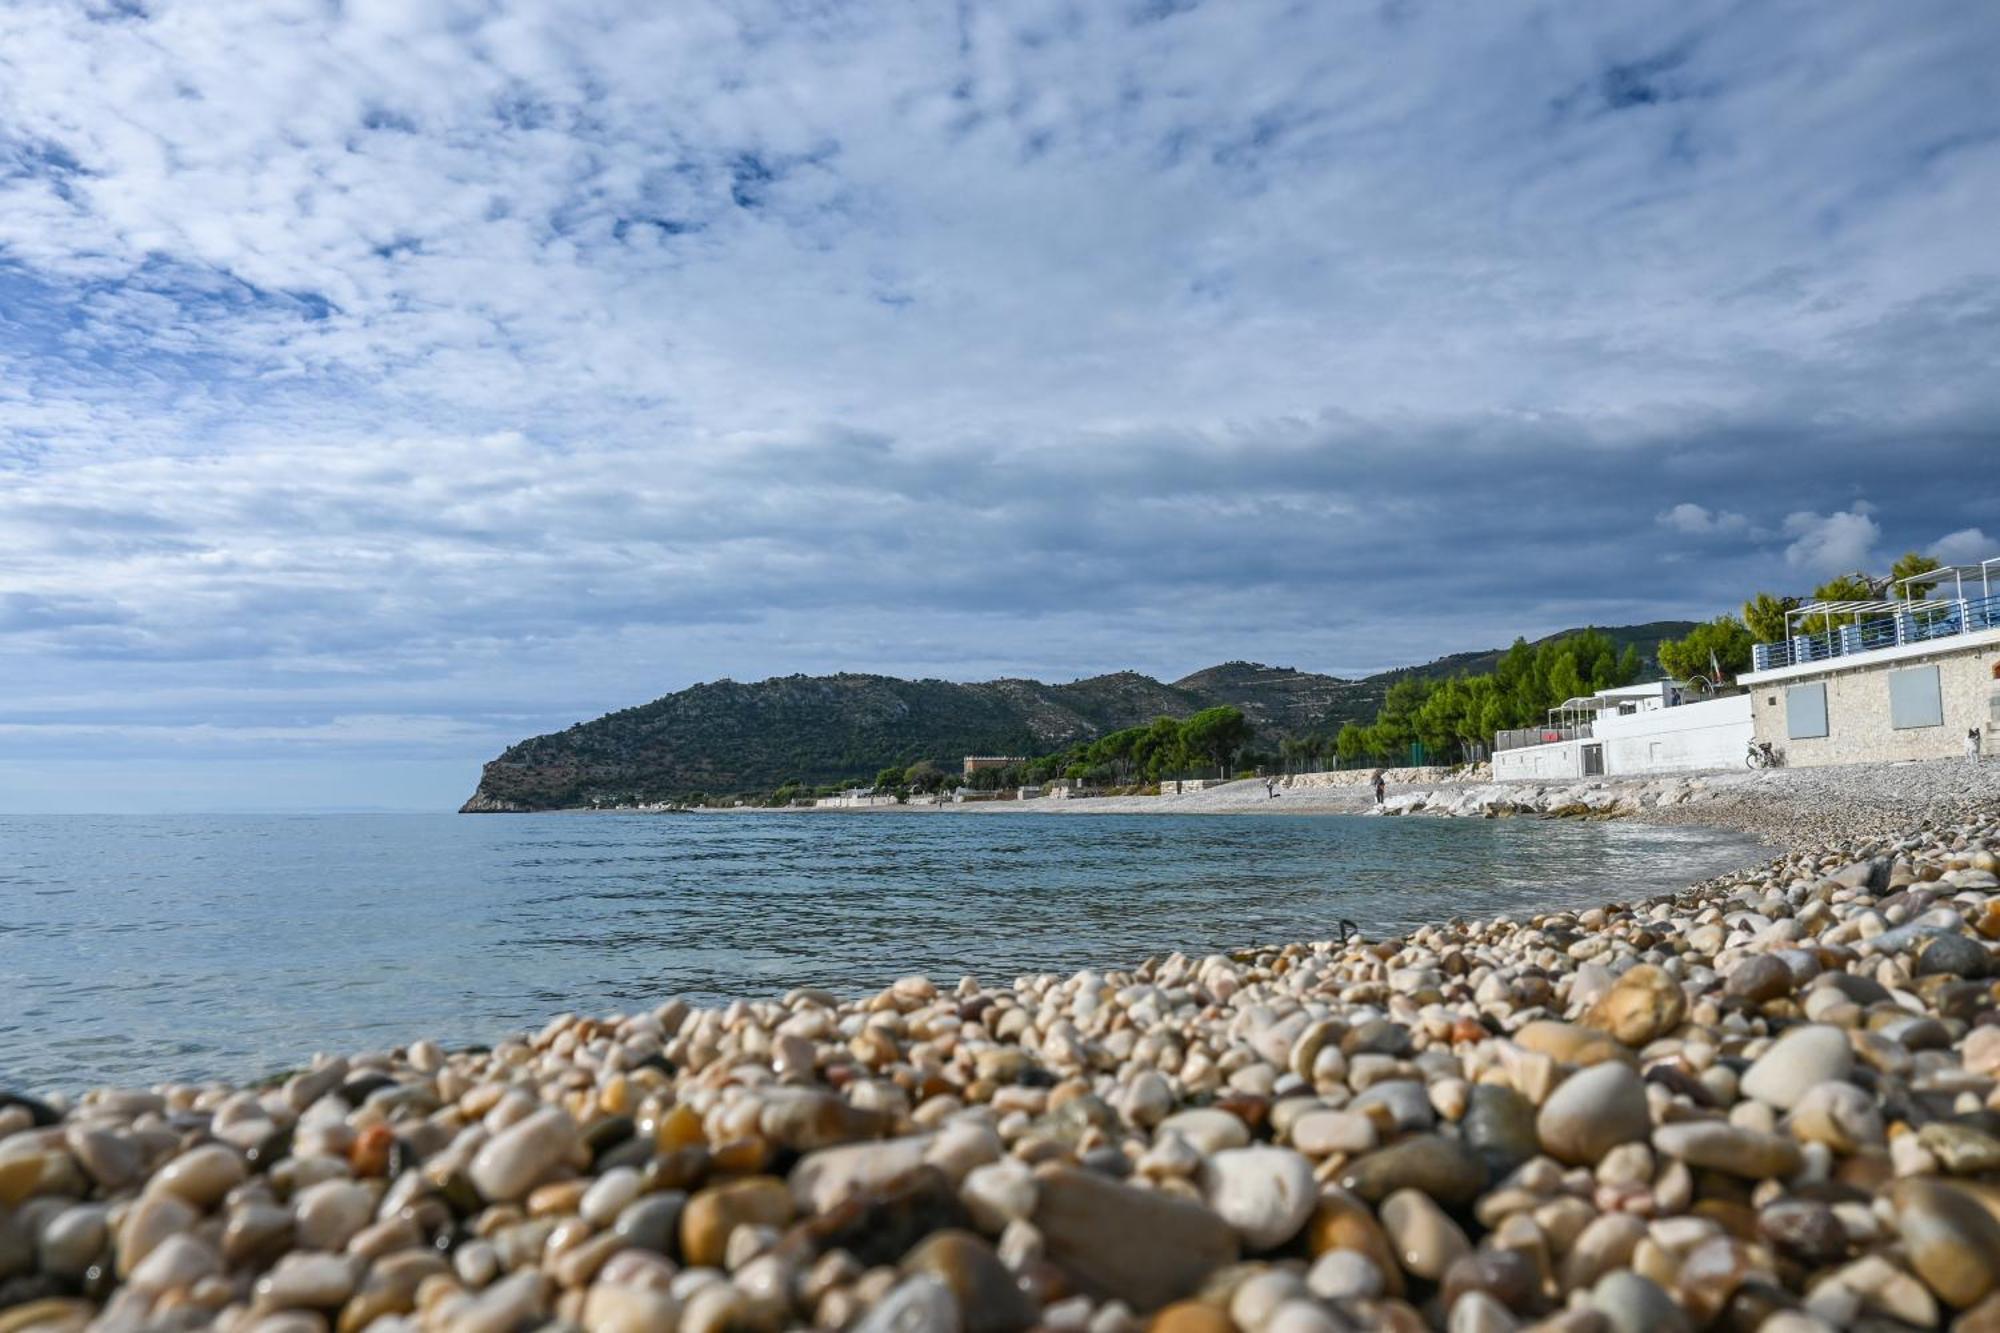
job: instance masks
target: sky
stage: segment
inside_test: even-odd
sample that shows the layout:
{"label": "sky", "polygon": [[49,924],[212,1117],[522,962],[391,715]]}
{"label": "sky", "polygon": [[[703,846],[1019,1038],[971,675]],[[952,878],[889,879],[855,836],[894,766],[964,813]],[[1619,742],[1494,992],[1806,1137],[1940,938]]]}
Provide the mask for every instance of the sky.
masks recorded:
{"label": "sky", "polygon": [[930,4],[776,0],[13,0],[0,8],[0,812],[455,807],[505,744],[704,680],[852,670],[965,679],[1137,669],[1169,678],[1230,658],[1356,674],[1577,625],[1702,617],[1916,549],[1975,560],[2000,550],[2000,7],[1950,0],[1873,4],[1151,0]]}

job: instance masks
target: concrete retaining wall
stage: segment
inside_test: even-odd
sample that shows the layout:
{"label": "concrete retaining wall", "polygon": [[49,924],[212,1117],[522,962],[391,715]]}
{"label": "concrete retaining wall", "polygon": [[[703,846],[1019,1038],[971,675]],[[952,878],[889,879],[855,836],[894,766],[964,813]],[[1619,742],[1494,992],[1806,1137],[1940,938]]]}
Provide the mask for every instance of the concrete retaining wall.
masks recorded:
{"label": "concrete retaining wall", "polygon": [[1522,747],[1496,752],[1492,762],[1493,777],[1497,780],[1534,780],[1545,781],[1577,779],[1582,773],[1581,741],[1565,741],[1533,746]]}
{"label": "concrete retaining wall", "polygon": [[1647,775],[1742,766],[1753,731],[1751,696],[1739,695],[1623,716],[1600,717],[1594,725],[1594,739],[1604,745],[1606,776]]}

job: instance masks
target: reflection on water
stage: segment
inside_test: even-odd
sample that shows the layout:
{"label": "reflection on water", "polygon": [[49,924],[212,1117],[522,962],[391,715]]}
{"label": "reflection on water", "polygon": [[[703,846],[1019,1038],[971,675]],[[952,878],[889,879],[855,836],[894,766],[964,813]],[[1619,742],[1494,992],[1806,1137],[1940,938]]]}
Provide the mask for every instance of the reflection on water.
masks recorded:
{"label": "reflection on water", "polygon": [[1003,816],[910,813],[861,816],[614,816],[0,817],[0,1071],[0,1085],[75,1089],[90,1083],[260,1073],[302,1062],[315,1050],[381,1047],[429,1035],[448,1042],[487,1040],[565,1009],[598,1012],[649,1006],[675,994],[706,1001],[773,995],[800,983],[853,993],[911,972],[1004,981],[1021,972],[1135,964],[1150,954],[1329,936],[1342,916],[1379,935],[1431,920],[1642,896],[1748,862],[1759,854],[1743,839],[1704,830],[1619,824],[1330,817]]}

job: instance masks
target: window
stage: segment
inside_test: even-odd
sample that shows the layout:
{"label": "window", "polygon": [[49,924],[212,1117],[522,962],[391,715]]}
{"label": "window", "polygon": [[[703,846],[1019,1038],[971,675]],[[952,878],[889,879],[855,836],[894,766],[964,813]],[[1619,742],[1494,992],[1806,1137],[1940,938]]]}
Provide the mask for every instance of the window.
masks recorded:
{"label": "window", "polygon": [[1892,729],[1910,729],[1943,726],[1939,671],[1935,664],[1890,672],[1888,678]]}
{"label": "window", "polygon": [[1825,737],[1829,734],[1825,684],[1791,686],[1786,692],[1787,734],[1790,739]]}

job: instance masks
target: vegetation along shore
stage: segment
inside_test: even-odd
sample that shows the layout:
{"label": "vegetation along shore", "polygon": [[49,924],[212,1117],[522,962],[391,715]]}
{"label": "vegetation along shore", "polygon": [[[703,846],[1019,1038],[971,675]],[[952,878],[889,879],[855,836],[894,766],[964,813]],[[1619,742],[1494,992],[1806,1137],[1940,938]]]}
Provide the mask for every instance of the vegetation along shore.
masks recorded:
{"label": "vegetation along shore", "polygon": [[585,1329],[1132,1330],[1267,1333],[1373,1328],[1628,1330],[2000,1327],[2000,955],[2000,801],[1942,768],[1909,765],[1905,780],[1828,791],[1746,787],[1737,803],[1790,848],[1777,860],[1659,899],[1528,918],[1442,923],[1393,939],[1333,938],[1002,983],[913,977],[861,998],[796,989],[776,999],[554,1019],[538,1033],[449,1053],[431,1042],[335,1057],[263,1085],[99,1089],[71,1101],[8,1095],[0,1113],[0,1329],[456,1330]]}

